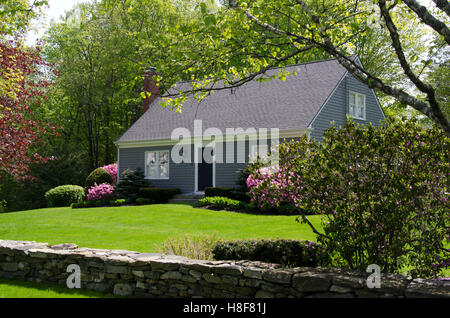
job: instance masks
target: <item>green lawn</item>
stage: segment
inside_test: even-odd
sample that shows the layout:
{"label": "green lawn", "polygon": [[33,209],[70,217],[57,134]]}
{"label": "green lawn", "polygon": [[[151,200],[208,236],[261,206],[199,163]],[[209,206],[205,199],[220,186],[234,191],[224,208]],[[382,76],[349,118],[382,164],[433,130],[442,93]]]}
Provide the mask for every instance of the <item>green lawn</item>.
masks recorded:
{"label": "green lawn", "polygon": [[[214,234],[223,239],[264,238],[279,238],[309,240],[314,240],[315,236],[308,226],[295,222],[296,216],[255,215],[198,209],[185,205],[168,204],[164,205],[80,209],[62,208],[46,209],[0,214],[0,239],[13,240],[29,240],[53,244],[66,243],[75,243],[82,247],[117,249],[123,249],[144,252],[156,252],[159,244],[169,237],[180,236],[187,234],[199,236],[210,234]],[[67,298],[90,297],[103,297],[105,295],[93,292],[75,291],[54,285],[40,284],[10,280],[0,279],[0,298]],[[313,216],[308,218],[320,229],[320,216]]]}
{"label": "green lawn", "polygon": [[[187,234],[199,236],[209,234],[214,234],[223,239],[266,238],[277,238],[307,240],[315,240],[315,235],[307,225],[297,223],[294,216],[253,215],[247,214],[197,209],[187,205],[166,204],[160,205],[80,209],[62,208],[44,209],[11,213],[0,214],[0,239],[15,240],[29,240],[53,244],[66,243],[75,243],[82,247],[114,249],[124,249],[142,252],[155,252],[160,244],[167,238]],[[320,216],[312,216],[308,218],[320,229]]]}
{"label": "green lawn", "polygon": [[97,292],[78,290],[71,290],[67,288],[56,285],[39,283],[27,282],[16,280],[0,279],[0,298],[105,298],[114,297],[114,296]]}

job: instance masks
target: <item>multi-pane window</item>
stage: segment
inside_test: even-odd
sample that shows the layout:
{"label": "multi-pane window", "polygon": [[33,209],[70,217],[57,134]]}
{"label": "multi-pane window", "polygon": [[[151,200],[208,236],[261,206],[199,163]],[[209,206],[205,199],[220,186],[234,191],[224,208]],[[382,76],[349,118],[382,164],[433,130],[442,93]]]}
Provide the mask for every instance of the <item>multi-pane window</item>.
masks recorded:
{"label": "multi-pane window", "polygon": [[153,151],[151,152],[146,152],[146,177],[150,179],[169,179],[169,151]]}
{"label": "multi-pane window", "polygon": [[365,95],[353,92],[349,92],[349,115],[354,118],[358,119],[365,120],[366,114],[366,100]]}

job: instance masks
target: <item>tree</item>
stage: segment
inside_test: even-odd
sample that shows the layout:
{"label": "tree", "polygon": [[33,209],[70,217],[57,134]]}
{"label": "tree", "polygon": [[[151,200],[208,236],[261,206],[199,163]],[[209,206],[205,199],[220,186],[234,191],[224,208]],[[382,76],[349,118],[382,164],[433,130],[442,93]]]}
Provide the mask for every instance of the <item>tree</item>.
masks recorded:
{"label": "tree", "polygon": [[185,9],[186,1],[147,1],[114,1],[114,5],[109,5],[109,1],[81,4],[70,11],[62,22],[52,25],[46,37],[48,44],[45,49],[45,56],[49,62],[54,63],[60,74],[54,81],[55,85],[52,96],[46,107],[54,123],[65,128],[63,134],[67,142],[76,144],[87,153],[91,170],[99,166],[112,163],[117,153],[113,143],[143,112],[141,95],[145,69],[150,66],[157,66],[159,72],[165,72],[170,69],[170,65],[161,61],[167,61],[168,45],[176,39],[170,31],[170,26],[190,18]]}
{"label": "tree", "polygon": [[[193,84],[189,91],[171,91],[165,96],[169,102],[178,107],[188,94],[195,94],[200,98],[204,98],[213,91],[238,87],[253,79],[268,80],[263,75],[268,69],[301,61],[321,58],[325,56],[336,58],[349,72],[363,83],[403,104],[408,105],[429,118],[449,135],[450,127],[448,120],[443,114],[440,101],[436,97],[436,87],[432,85],[424,69],[433,67],[433,61],[429,58],[430,52],[416,49],[419,43],[427,49],[426,36],[431,32],[443,38],[446,44],[450,44],[449,20],[448,6],[437,0],[435,8],[427,8],[420,5],[414,0],[395,1],[377,0],[337,0],[315,1],[303,0],[250,1],[235,0],[224,2],[224,6],[215,12],[203,4],[199,4],[202,20],[197,24],[184,25],[178,26],[180,37],[191,43],[195,43],[197,48],[189,52],[183,51],[183,45],[172,47],[176,55],[184,56],[184,61],[172,65],[201,81]],[[408,82],[404,84],[400,84],[382,73],[361,67],[352,55],[360,52],[357,45],[365,41],[369,48],[375,49],[380,36],[387,38],[389,45],[389,60],[394,62],[395,70],[400,70]],[[419,29],[412,51],[407,44],[412,40],[411,28]],[[277,77],[283,80],[289,75],[286,71],[281,70]],[[207,72],[207,79],[199,74]],[[166,86],[172,84],[169,76]],[[220,80],[224,80],[223,84],[217,85]]]}
{"label": "tree", "polygon": [[[332,265],[364,270],[369,264],[377,264],[386,272],[408,272],[415,276],[426,277],[440,274],[448,265],[450,251],[447,247],[450,239],[449,215],[450,209],[448,189],[450,168],[450,140],[441,129],[423,127],[412,121],[392,120],[378,129],[374,126],[366,127],[349,120],[342,128],[331,127],[324,132],[323,143],[306,138],[281,144],[279,148],[279,164],[269,168],[255,168],[247,182],[252,200],[259,207],[276,207],[282,204],[291,204],[296,206],[303,222],[308,224],[317,236],[318,242],[324,244],[332,257]],[[315,227],[305,214],[323,214],[321,228]]]}
{"label": "tree", "polygon": [[56,129],[33,118],[33,106],[39,105],[44,97],[45,90],[49,83],[39,78],[40,68],[45,64],[41,58],[39,50],[23,48],[17,42],[2,40],[0,44],[0,83],[8,83],[2,86],[2,93],[0,97],[0,171],[10,175],[18,180],[24,180],[31,177],[29,171],[31,163],[46,162],[52,158],[44,157],[33,151],[41,141],[44,134]]}
{"label": "tree", "polygon": [[30,21],[38,16],[40,12],[38,11],[43,7],[44,7],[48,4],[48,0],[35,0],[31,1],[27,0],[0,0],[0,34],[7,35],[18,36],[20,32],[25,31],[29,26]]}

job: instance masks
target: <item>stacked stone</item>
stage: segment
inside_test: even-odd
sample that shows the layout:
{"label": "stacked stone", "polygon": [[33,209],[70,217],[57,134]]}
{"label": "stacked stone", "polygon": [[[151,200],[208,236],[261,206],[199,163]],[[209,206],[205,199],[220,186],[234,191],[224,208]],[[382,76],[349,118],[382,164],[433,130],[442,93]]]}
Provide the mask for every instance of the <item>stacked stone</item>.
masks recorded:
{"label": "stacked stone", "polygon": [[243,261],[206,261],[192,260],[178,256],[128,251],[80,248],[74,244],[48,245],[50,244],[22,241],[0,241],[0,277],[9,278],[17,278],[37,282],[55,283],[66,286],[68,276],[67,267],[73,263],[81,267],[81,289],[112,293],[119,296],[144,297],[158,297],[259,298],[344,297],[350,298],[359,297],[450,297],[450,281],[412,279],[404,276],[383,273],[381,280],[381,288],[368,289],[366,282],[369,273],[336,269],[314,268],[283,268],[277,264]]}

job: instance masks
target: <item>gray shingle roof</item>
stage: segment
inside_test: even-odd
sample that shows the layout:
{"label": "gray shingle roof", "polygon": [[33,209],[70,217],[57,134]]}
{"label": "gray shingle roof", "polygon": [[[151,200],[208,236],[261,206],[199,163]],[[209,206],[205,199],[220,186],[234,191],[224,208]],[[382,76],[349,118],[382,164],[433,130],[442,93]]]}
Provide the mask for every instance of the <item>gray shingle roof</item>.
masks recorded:
{"label": "gray shingle roof", "polygon": [[[203,128],[216,127],[225,132],[225,128],[269,128],[278,128],[282,131],[294,129],[299,130],[306,129],[322,106],[338,84],[347,71],[336,60],[326,60],[285,67],[288,72],[297,72],[297,76],[289,76],[285,82],[275,79],[265,82],[252,81],[232,91],[224,90],[215,92],[199,104],[193,97],[184,103],[181,114],[159,106],[160,98],[154,101],[147,112],[124,133],[117,142],[125,142],[146,141],[171,138],[172,131],[176,128],[183,127],[188,129],[193,133],[194,119],[203,119]],[[279,69],[273,69],[267,72],[268,76],[279,73]]]}

